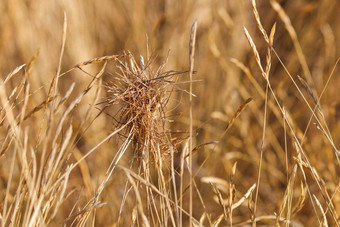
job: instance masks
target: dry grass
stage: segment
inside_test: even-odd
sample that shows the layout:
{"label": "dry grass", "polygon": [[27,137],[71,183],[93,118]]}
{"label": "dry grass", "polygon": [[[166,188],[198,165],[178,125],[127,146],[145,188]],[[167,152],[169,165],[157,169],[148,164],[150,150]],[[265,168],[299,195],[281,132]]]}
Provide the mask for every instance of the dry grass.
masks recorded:
{"label": "dry grass", "polygon": [[223,1],[184,1],[177,3],[170,1],[114,1],[104,0],[99,4],[95,1],[8,1],[0,4],[1,15],[0,100],[0,226],[340,226],[340,185],[339,120],[340,100],[338,95],[340,43],[339,2],[334,0],[314,1],[237,0]]}

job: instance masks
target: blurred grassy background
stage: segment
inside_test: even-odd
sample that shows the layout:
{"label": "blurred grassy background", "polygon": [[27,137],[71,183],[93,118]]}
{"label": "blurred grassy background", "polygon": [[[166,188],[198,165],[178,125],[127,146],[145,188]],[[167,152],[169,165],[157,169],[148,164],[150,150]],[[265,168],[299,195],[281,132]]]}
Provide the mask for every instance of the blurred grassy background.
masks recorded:
{"label": "blurred grassy background", "polygon": [[[199,219],[205,210],[213,220],[223,212],[219,204],[213,200],[214,194],[211,185],[199,181],[203,177],[218,177],[228,181],[233,163],[238,162],[235,178],[236,197],[241,197],[257,180],[263,128],[266,82],[262,77],[243,31],[243,25],[250,31],[264,64],[267,46],[256,26],[250,0],[176,1],[134,0],[97,1],[89,0],[79,1],[75,0],[41,1],[8,0],[0,2],[0,71],[3,78],[16,67],[28,62],[39,49],[39,55],[29,78],[32,95],[27,105],[28,111],[46,99],[50,83],[56,71],[60,54],[64,10],[67,16],[67,39],[62,64],[62,72],[83,61],[106,55],[120,54],[127,49],[138,59],[140,55],[147,56],[147,43],[151,52],[157,55],[157,64],[164,62],[169,54],[166,66],[167,70],[188,70],[188,60],[190,28],[194,20],[198,20],[197,46],[195,56],[195,79],[200,81],[194,83],[194,112],[195,144],[216,140],[221,140],[214,150],[208,145],[193,155],[195,171],[208,158],[196,177],[206,207],[206,211],[194,194],[194,218]],[[316,94],[320,95],[340,53],[340,21],[338,17],[340,10],[340,2],[336,0],[313,1],[282,0],[278,1],[288,15],[295,30],[314,83],[310,85]],[[287,184],[287,179],[293,170],[297,154],[290,132],[284,132],[282,115],[277,108],[273,97],[269,95],[267,120],[261,181],[257,206],[257,216],[279,214]],[[111,160],[118,148],[119,140],[113,139],[103,145],[72,172],[67,191],[76,190],[58,209],[58,213],[50,225],[61,225],[69,215],[73,207],[82,207],[92,197],[104,177]],[[312,120],[302,144],[312,165],[324,182],[324,187],[328,190],[338,215],[340,211],[339,166],[334,151],[328,141]],[[289,114],[296,133],[303,133],[312,114],[275,56],[273,55],[270,82],[281,103]],[[280,18],[267,0],[258,0],[257,5],[264,28],[269,32],[273,24],[277,23],[274,41],[274,48],[293,77],[298,82],[297,75],[306,77],[291,38]],[[95,226],[113,226],[117,221],[126,178],[120,170],[116,170],[99,200],[108,204],[97,209]],[[339,146],[340,127],[339,123],[340,109],[338,90],[340,82],[338,66],[322,98],[320,104],[335,145]],[[67,163],[72,163],[97,144],[113,130],[113,122],[109,116],[102,114],[85,132]],[[85,89],[92,78],[79,70],[75,70],[60,79],[58,87],[61,94],[65,93],[74,81],[76,85],[71,97],[75,96]],[[173,129],[188,132],[188,95],[175,95],[173,103],[176,108]],[[23,123],[22,128],[29,127],[29,144],[37,152],[43,135],[41,123],[45,116],[42,110]],[[322,217],[319,209],[312,206],[309,195],[299,213],[292,218],[296,223],[314,227]],[[10,148],[0,160],[0,199],[5,197],[14,147]],[[76,128],[84,116],[84,112],[94,98],[95,92],[91,90],[73,112],[69,122]],[[224,137],[220,138],[227,124],[242,103],[249,97],[254,99],[243,112]],[[135,201],[132,195],[127,200],[120,222],[122,227],[131,223]],[[232,212],[234,223],[240,223],[249,219],[251,215],[247,203]],[[326,204],[310,173],[306,170],[307,183],[311,191],[320,201],[325,210]],[[301,194],[300,181],[306,186],[302,173],[298,169],[293,192],[293,208]],[[235,58],[249,68],[252,82],[231,60]],[[15,169],[11,193],[15,192],[20,176],[20,164]],[[11,92],[19,80],[19,76],[13,78],[6,86],[7,94]],[[103,77],[105,82],[109,80],[114,71],[109,64]],[[91,65],[83,68],[92,75],[99,70],[99,65]],[[126,153],[121,163],[129,167],[132,154]],[[298,81],[299,86],[312,105],[313,101]],[[1,138],[5,138],[7,127],[0,127]],[[326,213],[330,226],[335,226],[335,221]],[[14,110],[18,114],[21,110],[19,101]],[[288,170],[286,169],[285,152],[288,152]],[[188,81],[187,75],[182,75],[180,80]],[[92,118],[98,114],[97,110],[91,113]],[[272,226],[275,220],[264,222]],[[99,101],[106,95],[102,92]],[[188,85],[179,85],[184,89]]]}

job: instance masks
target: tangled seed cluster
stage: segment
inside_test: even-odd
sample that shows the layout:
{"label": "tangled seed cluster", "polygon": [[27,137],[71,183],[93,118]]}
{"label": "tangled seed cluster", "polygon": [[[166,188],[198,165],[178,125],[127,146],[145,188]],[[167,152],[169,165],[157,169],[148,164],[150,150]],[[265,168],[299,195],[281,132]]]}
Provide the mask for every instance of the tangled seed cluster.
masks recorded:
{"label": "tangled seed cluster", "polygon": [[119,61],[117,78],[108,83],[108,91],[107,103],[110,105],[117,105],[121,108],[116,118],[116,128],[126,124],[127,128],[125,134],[126,138],[130,135],[138,157],[149,160],[157,160],[160,153],[161,157],[169,152],[169,148],[173,145],[173,141],[169,132],[166,115],[167,107],[170,97],[174,89],[174,81],[171,81],[172,77],[178,73],[172,71],[162,72],[163,65],[155,71],[152,70],[152,64],[154,59],[150,58],[145,65],[142,59],[139,67],[131,53],[125,53],[122,60]]}

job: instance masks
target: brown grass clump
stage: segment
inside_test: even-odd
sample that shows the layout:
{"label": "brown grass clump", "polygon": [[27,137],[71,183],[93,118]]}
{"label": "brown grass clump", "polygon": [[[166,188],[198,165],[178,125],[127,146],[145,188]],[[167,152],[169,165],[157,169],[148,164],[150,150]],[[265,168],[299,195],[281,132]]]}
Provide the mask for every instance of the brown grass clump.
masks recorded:
{"label": "brown grass clump", "polygon": [[[139,64],[137,63],[131,53],[125,53],[119,61],[118,70],[120,71],[113,75],[113,79],[106,85],[108,95],[105,102],[106,106],[118,106],[120,112],[113,115],[117,116],[114,123],[116,128],[126,125],[126,134],[129,139],[133,141],[135,155],[139,158],[147,162],[157,162],[170,152],[170,148],[172,139],[169,129],[169,120],[167,116],[167,106],[170,100],[171,95],[175,89],[174,85],[175,81],[172,80],[174,76],[183,72],[169,71],[163,72],[164,64],[155,70],[152,68],[154,59],[149,57],[145,63],[142,56]],[[159,150],[159,155],[154,151]]]}

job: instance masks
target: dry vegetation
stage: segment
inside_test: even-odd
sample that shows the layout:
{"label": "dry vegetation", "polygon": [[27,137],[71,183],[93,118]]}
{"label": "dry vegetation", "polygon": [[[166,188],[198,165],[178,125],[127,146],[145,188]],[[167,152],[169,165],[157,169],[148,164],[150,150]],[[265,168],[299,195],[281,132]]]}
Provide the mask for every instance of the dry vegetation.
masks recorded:
{"label": "dry vegetation", "polygon": [[340,124],[339,67],[337,59],[340,55],[340,2],[336,0],[313,1],[309,0],[271,0],[185,1],[125,0],[77,1],[9,0],[0,2],[1,19],[0,24],[0,221],[1,226],[266,226],[340,226]]}

